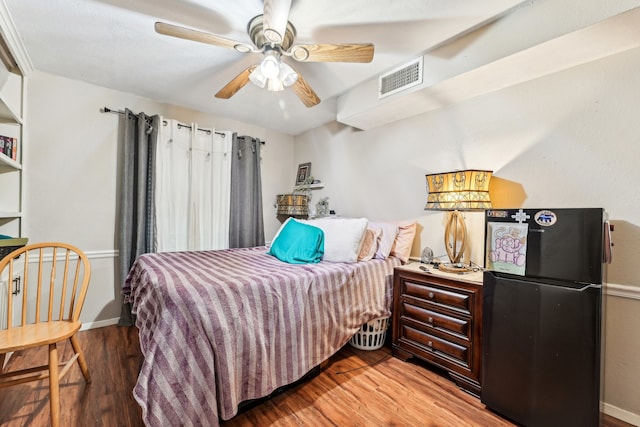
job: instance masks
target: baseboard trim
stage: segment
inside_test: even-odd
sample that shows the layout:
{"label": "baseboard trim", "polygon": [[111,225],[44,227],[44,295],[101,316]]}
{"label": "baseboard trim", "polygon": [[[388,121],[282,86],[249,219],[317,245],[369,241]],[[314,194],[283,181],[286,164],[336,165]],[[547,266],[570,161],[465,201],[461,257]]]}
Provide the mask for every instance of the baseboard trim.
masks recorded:
{"label": "baseboard trim", "polygon": [[635,426],[640,426],[640,415],[628,411],[617,407],[607,403],[604,403],[604,412],[605,414]]}
{"label": "baseboard trim", "polygon": [[81,329],[80,328],[81,331],[98,328],[107,326],[116,325],[118,324],[119,320],[119,318],[110,318],[112,319],[108,319],[91,322],[83,323]]}

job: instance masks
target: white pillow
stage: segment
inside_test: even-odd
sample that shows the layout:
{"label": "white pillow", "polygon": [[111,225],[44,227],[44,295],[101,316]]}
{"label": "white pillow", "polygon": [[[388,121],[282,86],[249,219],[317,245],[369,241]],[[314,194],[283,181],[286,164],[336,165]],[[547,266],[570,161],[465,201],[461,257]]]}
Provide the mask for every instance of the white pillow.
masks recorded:
{"label": "white pillow", "polygon": [[355,263],[357,260],[361,244],[369,221],[365,218],[321,218],[312,220],[300,221],[317,227],[323,230],[324,234],[324,253],[323,260],[333,262]]}
{"label": "white pillow", "polygon": [[378,248],[374,257],[376,259],[386,259],[389,255],[393,246],[394,242],[399,231],[399,228],[397,224],[382,222],[371,222],[369,226],[374,226],[383,229],[378,242]]}

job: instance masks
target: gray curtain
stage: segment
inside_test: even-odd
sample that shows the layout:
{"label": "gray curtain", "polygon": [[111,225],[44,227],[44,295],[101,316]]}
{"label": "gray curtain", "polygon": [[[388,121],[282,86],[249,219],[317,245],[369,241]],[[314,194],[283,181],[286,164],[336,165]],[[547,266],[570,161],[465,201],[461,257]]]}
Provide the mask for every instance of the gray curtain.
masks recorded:
{"label": "gray curtain", "polygon": [[[155,188],[155,157],[160,117],[156,116],[150,117],[143,113],[136,114],[127,109],[124,113],[123,127],[119,163],[118,237],[119,259],[119,276],[123,285],[131,266],[140,254],[154,252],[155,232],[154,192]],[[119,323],[121,325],[134,325],[134,320],[131,310],[131,304],[125,299]]]}
{"label": "gray curtain", "polygon": [[230,209],[229,240],[229,248],[235,248],[261,246],[265,244],[262,203],[260,156],[261,140],[246,136],[238,136],[234,132],[232,142],[231,183],[230,195],[231,201]]}

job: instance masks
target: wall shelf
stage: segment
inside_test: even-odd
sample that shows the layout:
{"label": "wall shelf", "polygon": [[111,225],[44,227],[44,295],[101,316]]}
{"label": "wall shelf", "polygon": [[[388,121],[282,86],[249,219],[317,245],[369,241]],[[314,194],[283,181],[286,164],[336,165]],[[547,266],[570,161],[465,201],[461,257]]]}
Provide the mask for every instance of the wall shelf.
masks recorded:
{"label": "wall shelf", "polygon": [[294,186],[293,189],[295,191],[299,191],[307,189],[307,188],[311,190],[320,189],[324,188],[324,183],[317,183],[315,184],[306,185],[302,185]]}
{"label": "wall shelf", "polygon": [[11,219],[20,218],[22,217],[22,213],[20,212],[10,212],[0,211],[0,219]]}
{"label": "wall shelf", "polygon": [[0,173],[4,170],[19,170],[22,168],[21,164],[5,155],[1,153],[0,154]]}
{"label": "wall shelf", "polygon": [[0,95],[0,122],[5,123],[12,123],[20,125],[22,124],[22,120],[19,114],[15,112],[13,108],[1,93]]}

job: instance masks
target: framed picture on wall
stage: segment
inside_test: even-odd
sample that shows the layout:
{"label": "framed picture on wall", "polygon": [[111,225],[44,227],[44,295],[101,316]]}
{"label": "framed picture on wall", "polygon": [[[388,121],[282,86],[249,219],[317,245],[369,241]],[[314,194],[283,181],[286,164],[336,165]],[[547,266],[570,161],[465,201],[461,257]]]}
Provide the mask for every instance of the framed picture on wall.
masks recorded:
{"label": "framed picture on wall", "polygon": [[295,185],[301,185],[305,183],[306,179],[310,177],[311,175],[311,164],[310,162],[308,163],[304,163],[299,165],[297,171]]}

